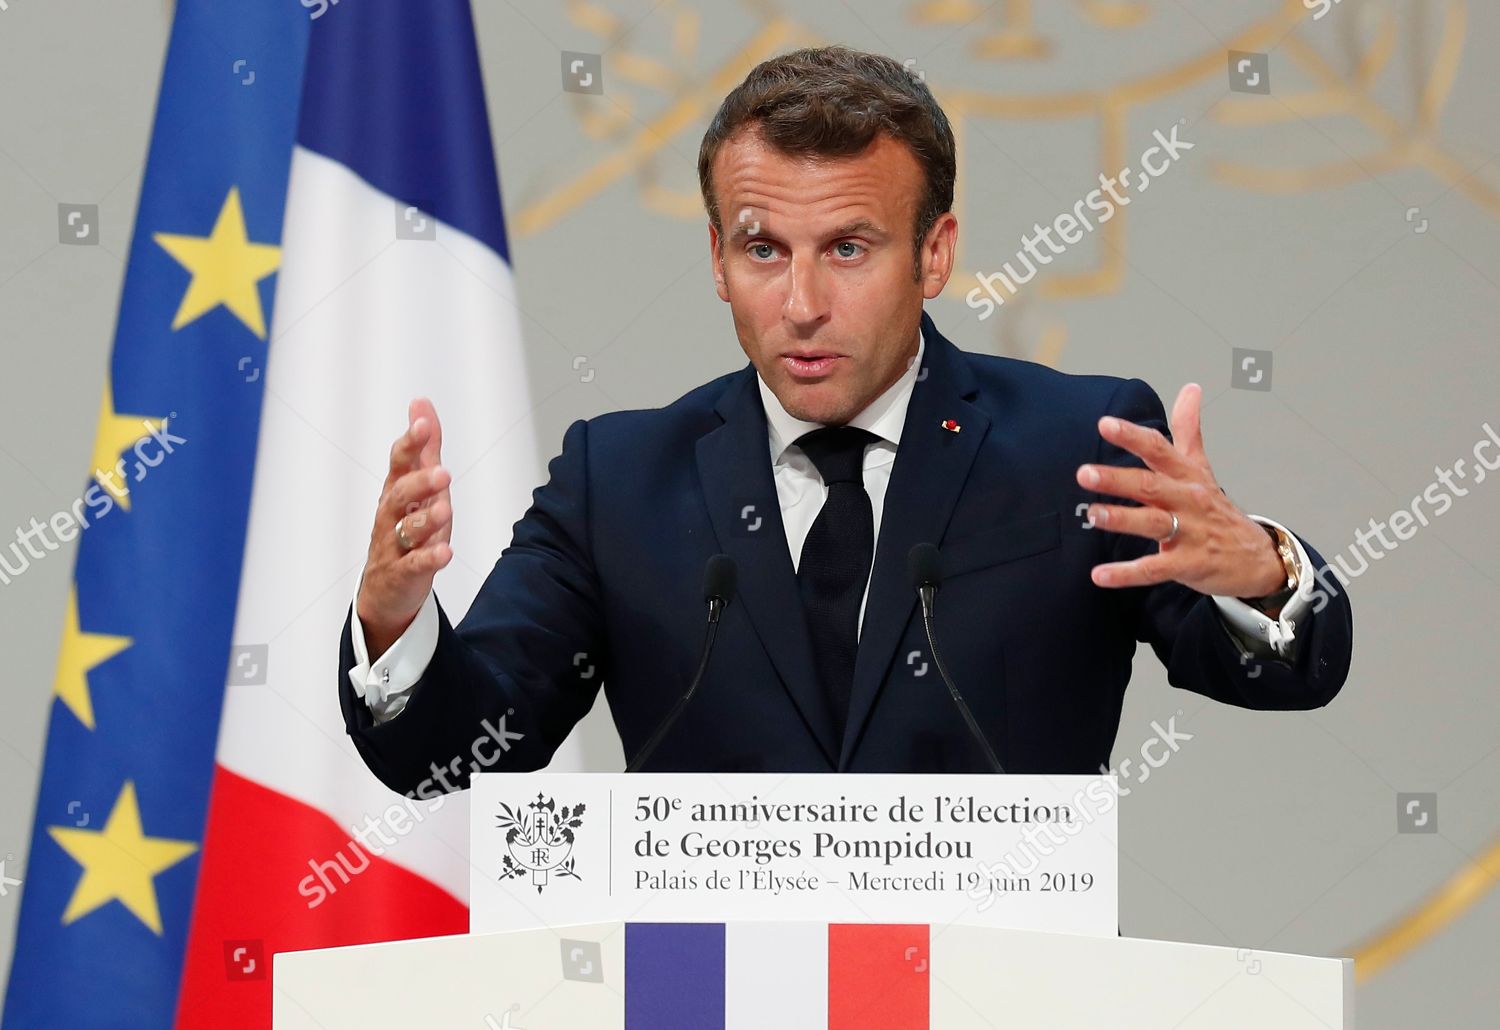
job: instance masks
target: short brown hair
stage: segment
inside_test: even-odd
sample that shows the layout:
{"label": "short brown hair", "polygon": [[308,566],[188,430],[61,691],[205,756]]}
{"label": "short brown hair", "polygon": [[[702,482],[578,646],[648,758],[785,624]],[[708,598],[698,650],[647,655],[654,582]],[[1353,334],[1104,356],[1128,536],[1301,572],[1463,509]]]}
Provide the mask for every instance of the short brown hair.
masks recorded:
{"label": "short brown hair", "polygon": [[800,49],[762,62],[724,100],[704,136],[698,158],[700,186],[709,220],[721,235],[724,227],[713,190],[712,165],[722,145],[747,126],[753,126],[765,142],[784,154],[844,157],[858,155],[882,132],[908,145],[924,172],[926,186],[917,206],[914,230],[915,267],[920,275],[920,244],[938,217],[952,208],[956,171],[955,142],[949,121],[924,82],[903,65],[888,57],[836,46]]}

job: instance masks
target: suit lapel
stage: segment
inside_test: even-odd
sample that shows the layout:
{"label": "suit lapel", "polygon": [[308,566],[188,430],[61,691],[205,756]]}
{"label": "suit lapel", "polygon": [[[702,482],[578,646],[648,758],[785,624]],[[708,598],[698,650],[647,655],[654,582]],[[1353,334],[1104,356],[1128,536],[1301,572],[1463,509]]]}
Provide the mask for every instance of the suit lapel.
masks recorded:
{"label": "suit lapel", "polygon": [[716,406],[725,423],[698,439],[695,456],[707,507],[721,549],[733,558],[737,567],[737,600],[743,605],[783,683],[831,765],[835,765],[840,741],[817,679],[810,637],[787,543],[771,466],[768,429],[751,365],[728,385]]}
{"label": "suit lapel", "polygon": [[[919,542],[939,543],[989,424],[989,416],[969,402],[978,388],[959,351],[938,332],[925,311],[921,317],[925,343],[923,369],[914,385],[885,498],[856,663],[848,722],[843,730],[838,769],[846,768],[884,681],[894,651],[917,600],[906,569],[909,549]],[[940,424],[949,418],[960,424],[960,432],[951,432]]]}

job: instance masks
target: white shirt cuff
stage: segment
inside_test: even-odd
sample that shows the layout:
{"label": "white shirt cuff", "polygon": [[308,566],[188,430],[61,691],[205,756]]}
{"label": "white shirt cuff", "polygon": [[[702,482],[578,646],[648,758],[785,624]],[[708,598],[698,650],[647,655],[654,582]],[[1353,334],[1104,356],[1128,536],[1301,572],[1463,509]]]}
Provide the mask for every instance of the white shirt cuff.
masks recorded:
{"label": "white shirt cuff", "polygon": [[435,593],[430,590],[421,608],[405,632],[373,663],[370,658],[356,604],[351,608],[351,640],[357,663],[347,672],[353,689],[368,705],[378,725],[400,714],[409,699],[411,689],[421,678],[435,653],[439,632],[439,621]]}
{"label": "white shirt cuff", "polygon": [[1282,525],[1266,517],[1249,515],[1253,521],[1280,529],[1288,535],[1292,542],[1297,570],[1298,588],[1282,607],[1278,619],[1273,619],[1235,597],[1211,595],[1227,627],[1250,656],[1273,657],[1291,660],[1295,653],[1295,635],[1298,624],[1304,620],[1311,608],[1311,598],[1315,588],[1315,578],[1311,573],[1311,562],[1299,539]]}

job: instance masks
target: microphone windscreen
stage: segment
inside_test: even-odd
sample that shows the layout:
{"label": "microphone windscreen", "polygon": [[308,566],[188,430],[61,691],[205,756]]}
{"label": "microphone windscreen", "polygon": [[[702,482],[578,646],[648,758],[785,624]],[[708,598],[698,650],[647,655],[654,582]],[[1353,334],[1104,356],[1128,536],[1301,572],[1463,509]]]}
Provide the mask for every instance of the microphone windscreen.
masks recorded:
{"label": "microphone windscreen", "polygon": [[929,542],[922,542],[913,546],[909,552],[907,564],[913,590],[918,590],[927,586],[938,587],[942,580],[939,550],[935,545]]}
{"label": "microphone windscreen", "polygon": [[721,553],[710,557],[705,567],[704,578],[704,601],[711,601],[716,598],[721,599],[726,606],[734,594],[736,583],[736,566],[734,561],[729,555]]}

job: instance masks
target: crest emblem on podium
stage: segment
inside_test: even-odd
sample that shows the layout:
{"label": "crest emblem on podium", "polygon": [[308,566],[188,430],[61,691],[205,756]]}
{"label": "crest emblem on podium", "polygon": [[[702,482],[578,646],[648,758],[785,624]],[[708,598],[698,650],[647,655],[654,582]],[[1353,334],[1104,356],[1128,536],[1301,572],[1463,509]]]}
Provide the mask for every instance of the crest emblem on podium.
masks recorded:
{"label": "crest emblem on podium", "polygon": [[557,807],[554,799],[539,793],[535,800],[513,809],[502,801],[497,818],[497,826],[506,830],[506,853],[502,857],[500,880],[530,876],[530,881],[539,894],[553,877],[582,879],[575,869],[575,858],[572,854],[576,830],[581,827],[585,804]]}

